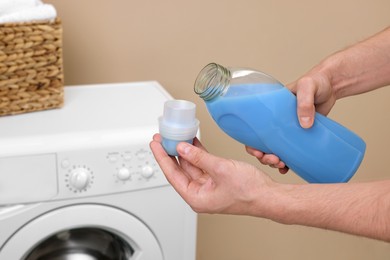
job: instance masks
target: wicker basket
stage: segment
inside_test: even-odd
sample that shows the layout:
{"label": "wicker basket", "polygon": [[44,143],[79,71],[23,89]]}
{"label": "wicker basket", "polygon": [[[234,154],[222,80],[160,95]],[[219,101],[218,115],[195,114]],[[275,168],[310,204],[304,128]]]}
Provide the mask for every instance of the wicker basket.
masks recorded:
{"label": "wicker basket", "polygon": [[23,23],[12,23],[0,25],[0,116],[9,115],[61,107],[63,104],[63,78],[62,45],[62,28],[60,19],[56,19],[55,21]]}

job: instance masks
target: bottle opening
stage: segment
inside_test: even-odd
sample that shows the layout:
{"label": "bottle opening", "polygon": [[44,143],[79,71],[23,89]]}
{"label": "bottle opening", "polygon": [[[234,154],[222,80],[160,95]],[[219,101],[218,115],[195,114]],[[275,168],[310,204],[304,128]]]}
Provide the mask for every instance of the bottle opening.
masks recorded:
{"label": "bottle opening", "polygon": [[194,90],[200,97],[206,101],[214,98],[219,95],[223,95],[226,91],[229,85],[231,77],[230,71],[226,68],[218,64],[214,63],[210,63],[203,68],[200,72],[196,79],[194,86]]}

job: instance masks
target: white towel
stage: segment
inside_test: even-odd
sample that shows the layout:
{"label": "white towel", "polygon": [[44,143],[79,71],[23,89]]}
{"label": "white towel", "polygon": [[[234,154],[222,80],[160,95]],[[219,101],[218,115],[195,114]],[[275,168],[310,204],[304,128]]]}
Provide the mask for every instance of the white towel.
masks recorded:
{"label": "white towel", "polygon": [[57,15],[56,9],[52,5],[43,3],[39,0],[0,0],[0,23],[7,23],[30,22],[35,21],[54,20]]}
{"label": "white towel", "polygon": [[0,0],[0,15],[2,15],[14,12],[26,8],[34,7],[43,3],[39,0]]}

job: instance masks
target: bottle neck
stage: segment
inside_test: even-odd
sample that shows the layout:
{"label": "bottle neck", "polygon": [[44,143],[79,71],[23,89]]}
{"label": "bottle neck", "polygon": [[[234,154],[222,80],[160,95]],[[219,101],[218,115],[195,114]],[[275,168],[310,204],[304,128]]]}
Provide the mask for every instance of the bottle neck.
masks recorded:
{"label": "bottle neck", "polygon": [[203,68],[200,72],[195,81],[194,88],[195,93],[199,95],[203,100],[207,101],[212,99],[218,96],[222,96],[227,90],[230,84],[231,74],[230,70],[218,64],[214,63],[210,63]]}

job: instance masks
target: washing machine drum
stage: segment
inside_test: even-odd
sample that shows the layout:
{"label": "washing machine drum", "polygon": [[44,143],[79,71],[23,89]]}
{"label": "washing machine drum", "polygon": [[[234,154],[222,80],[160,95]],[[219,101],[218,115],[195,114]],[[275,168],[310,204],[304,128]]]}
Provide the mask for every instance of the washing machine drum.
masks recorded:
{"label": "washing machine drum", "polygon": [[163,260],[163,252],[157,239],[148,227],[134,216],[125,211],[107,206],[103,205],[75,205],[57,209],[45,213],[27,223],[12,236],[2,248],[0,252],[0,259],[47,260],[126,260],[132,259],[141,260]]}
{"label": "washing machine drum", "polygon": [[129,260],[134,253],[134,248],[122,238],[108,231],[94,228],[79,228],[60,232],[48,238],[33,249],[25,259],[28,260]]}

